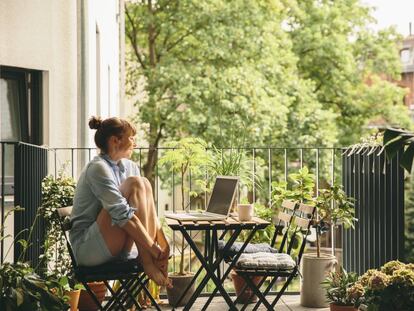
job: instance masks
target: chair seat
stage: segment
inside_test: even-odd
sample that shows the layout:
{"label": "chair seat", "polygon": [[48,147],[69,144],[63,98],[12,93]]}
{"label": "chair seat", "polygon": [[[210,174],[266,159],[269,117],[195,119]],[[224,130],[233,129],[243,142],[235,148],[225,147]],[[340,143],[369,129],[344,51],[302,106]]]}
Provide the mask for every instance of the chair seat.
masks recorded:
{"label": "chair seat", "polygon": [[258,252],[260,253],[242,254],[236,264],[236,268],[251,269],[258,269],[281,270],[291,270],[297,266],[295,262],[290,255],[282,253],[274,253]]}
{"label": "chair seat", "polygon": [[[271,247],[269,244],[265,243],[260,243],[256,244],[252,243],[248,243],[246,247],[243,252],[244,253],[256,253],[260,252],[271,253],[276,253],[279,251],[276,249]],[[240,250],[245,242],[234,242],[234,243],[230,248],[224,255],[224,257],[233,257],[240,252]],[[218,252],[222,252],[225,246],[225,241],[219,239],[218,244]]]}
{"label": "chair seat", "polygon": [[126,258],[120,258],[100,265],[94,266],[79,266],[75,269],[75,273],[78,277],[90,279],[94,277],[94,276],[99,277],[104,275],[107,276],[113,275],[132,274],[143,272],[143,267],[139,263],[136,257],[130,257]]}

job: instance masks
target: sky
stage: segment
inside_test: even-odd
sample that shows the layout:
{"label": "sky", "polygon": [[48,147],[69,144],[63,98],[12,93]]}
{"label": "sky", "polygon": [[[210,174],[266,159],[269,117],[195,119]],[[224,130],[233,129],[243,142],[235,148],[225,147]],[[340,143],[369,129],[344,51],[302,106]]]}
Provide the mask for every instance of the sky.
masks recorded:
{"label": "sky", "polygon": [[398,32],[405,36],[409,36],[409,22],[413,23],[411,32],[414,36],[414,0],[361,0],[361,2],[370,6],[373,6],[377,8],[373,13],[373,16],[377,19],[378,25],[373,27],[376,29],[380,29],[392,25],[396,25]]}

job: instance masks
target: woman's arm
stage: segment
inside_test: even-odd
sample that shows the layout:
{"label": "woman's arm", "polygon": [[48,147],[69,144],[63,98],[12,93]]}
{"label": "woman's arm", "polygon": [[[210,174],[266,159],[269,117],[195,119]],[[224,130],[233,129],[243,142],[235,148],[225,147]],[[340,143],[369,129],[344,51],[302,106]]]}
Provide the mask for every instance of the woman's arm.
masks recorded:
{"label": "woman's arm", "polygon": [[120,191],[116,182],[111,168],[105,162],[94,162],[89,165],[86,171],[85,179],[92,192],[101,203],[104,209],[110,214],[112,221],[112,225],[117,225],[121,228],[130,219],[133,217],[136,209],[130,206],[125,198]]}
{"label": "woman's arm", "polygon": [[133,215],[133,217],[124,224],[121,228],[125,230],[128,234],[128,235],[132,237],[136,243],[149,250],[153,258],[157,259],[164,258],[166,250],[162,250],[149,235],[147,231],[137,216]]}

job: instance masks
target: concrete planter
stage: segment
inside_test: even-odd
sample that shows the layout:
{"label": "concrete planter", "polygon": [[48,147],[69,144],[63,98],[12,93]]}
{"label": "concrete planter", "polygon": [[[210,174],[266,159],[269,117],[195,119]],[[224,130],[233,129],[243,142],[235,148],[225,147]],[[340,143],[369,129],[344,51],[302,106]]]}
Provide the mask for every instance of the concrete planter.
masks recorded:
{"label": "concrete planter", "polygon": [[182,306],[186,305],[191,297],[195,290],[195,281],[181,301],[180,304],[177,305],[178,300],[181,296],[184,291],[190,283],[194,277],[194,273],[188,273],[184,275],[170,274],[169,277],[171,280],[173,287],[171,288],[167,288],[167,295],[170,306],[175,307]]}
{"label": "concrete planter", "polygon": [[317,308],[328,307],[328,303],[326,301],[326,291],[321,284],[325,279],[328,273],[334,271],[337,263],[335,256],[327,254],[321,254],[321,257],[317,257],[316,254],[304,254],[302,258],[301,265],[302,280],[301,281],[301,292],[300,301],[302,306]]}

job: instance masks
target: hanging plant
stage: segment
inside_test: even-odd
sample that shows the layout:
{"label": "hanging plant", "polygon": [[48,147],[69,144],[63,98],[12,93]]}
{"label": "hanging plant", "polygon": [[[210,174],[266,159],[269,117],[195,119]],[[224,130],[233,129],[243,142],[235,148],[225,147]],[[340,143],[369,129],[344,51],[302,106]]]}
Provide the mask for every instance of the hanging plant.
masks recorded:
{"label": "hanging plant", "polygon": [[414,133],[409,132],[403,129],[387,128],[384,133],[383,143],[386,154],[389,159],[393,159],[399,152],[403,152],[400,160],[400,166],[407,170],[409,172],[411,172],[412,165],[414,157]]}

